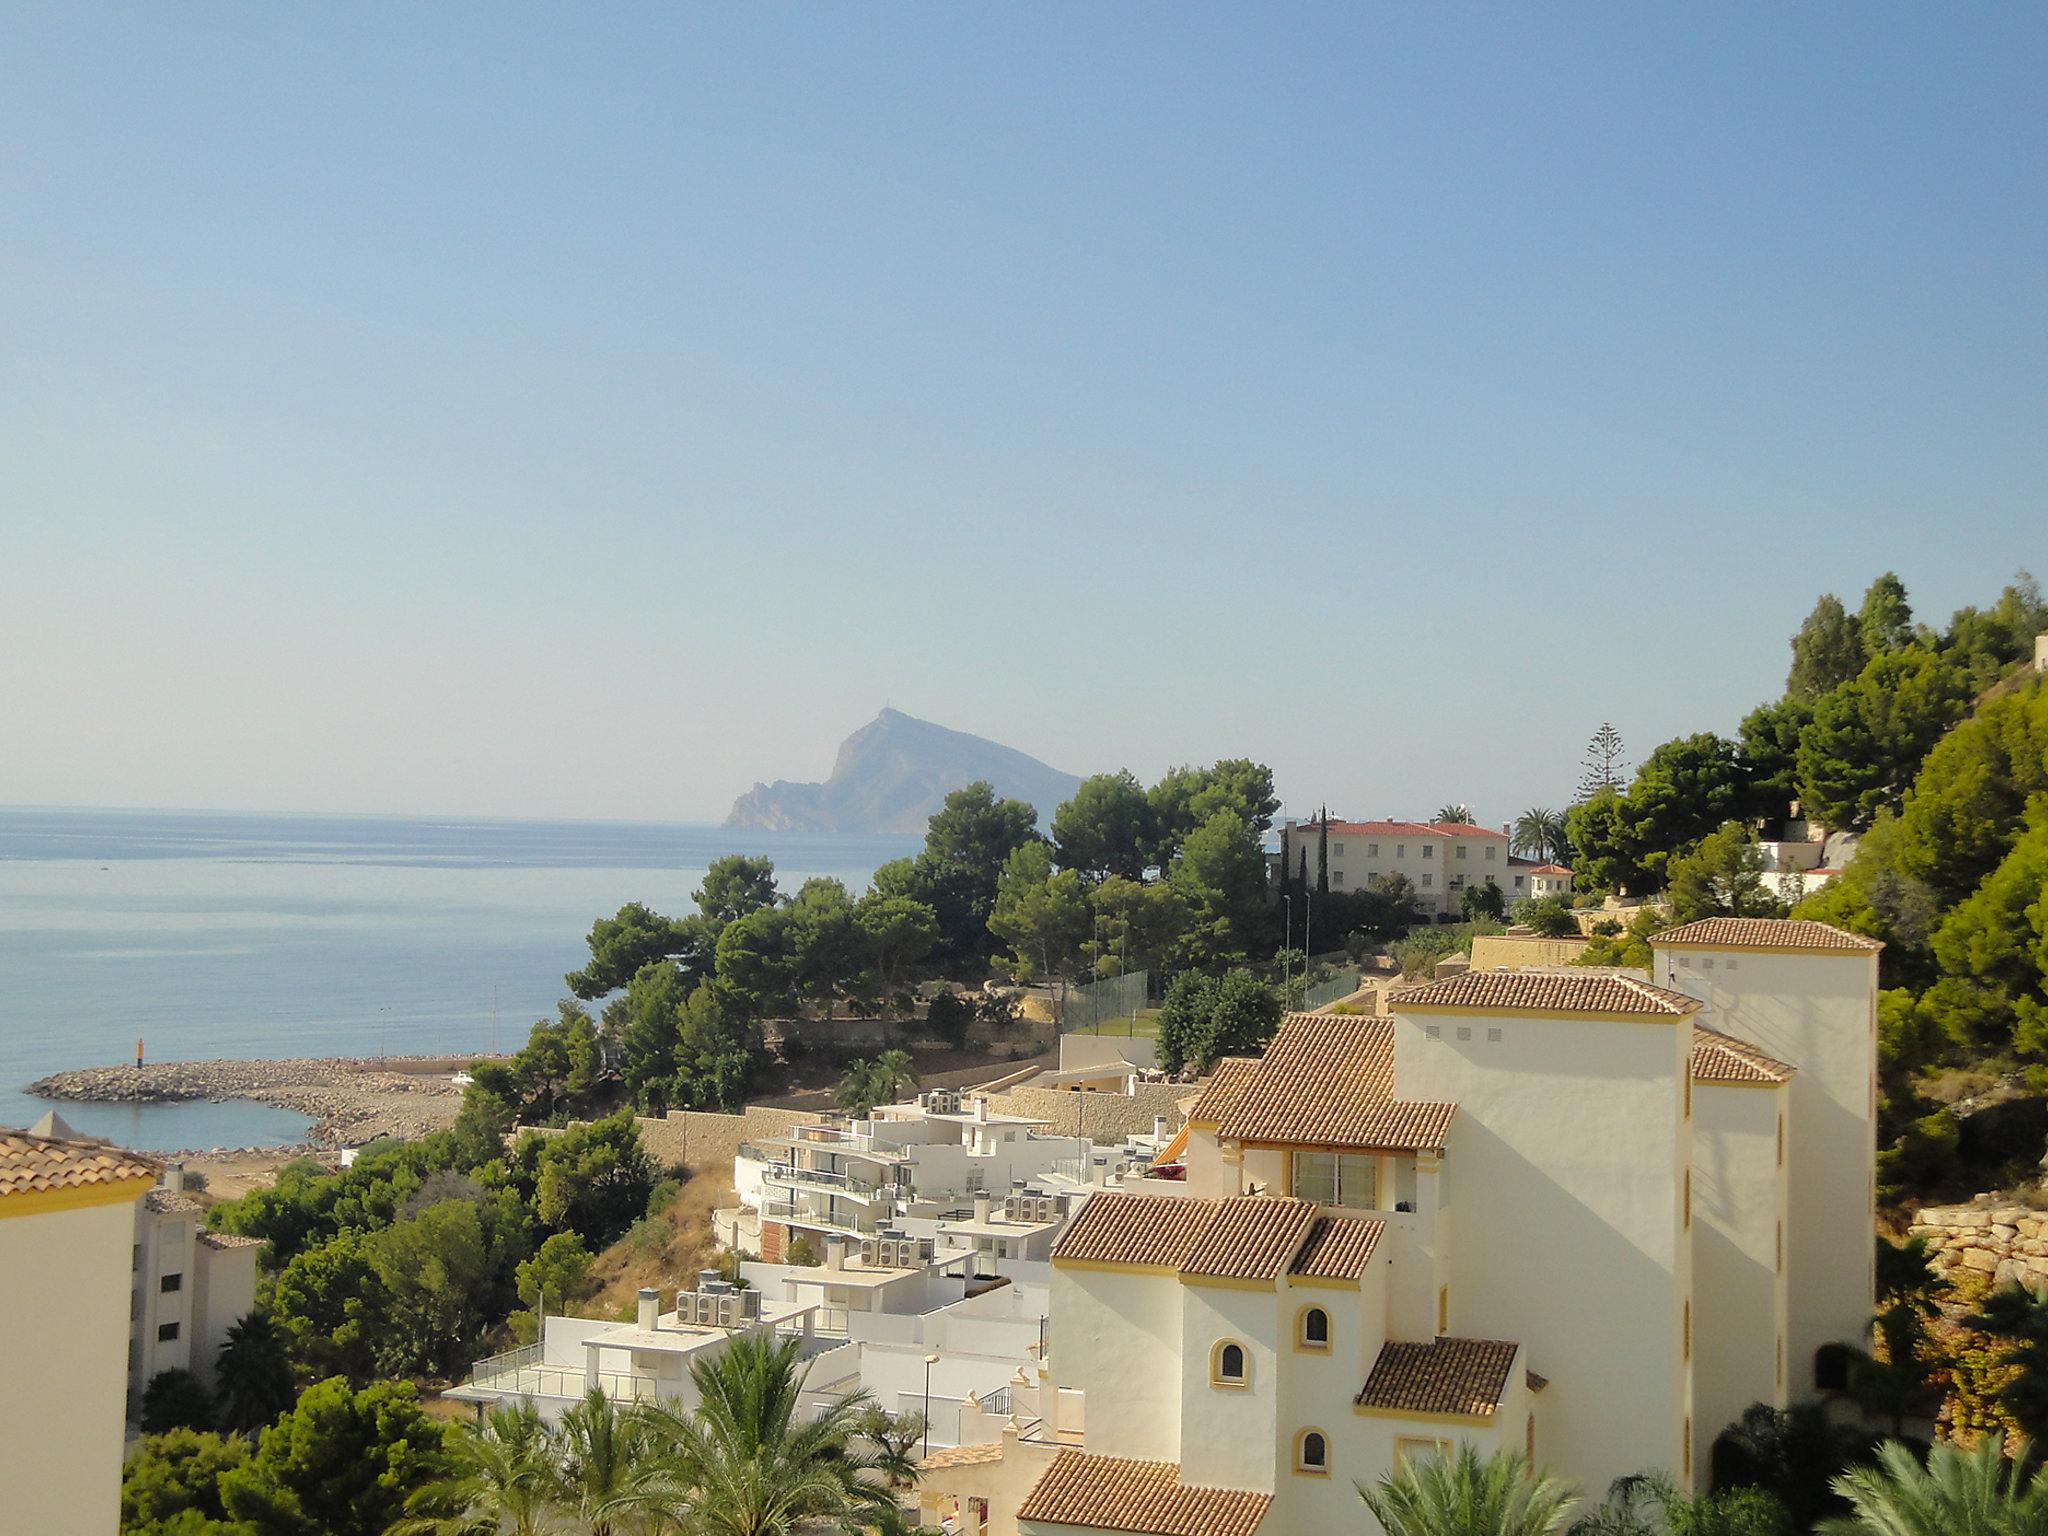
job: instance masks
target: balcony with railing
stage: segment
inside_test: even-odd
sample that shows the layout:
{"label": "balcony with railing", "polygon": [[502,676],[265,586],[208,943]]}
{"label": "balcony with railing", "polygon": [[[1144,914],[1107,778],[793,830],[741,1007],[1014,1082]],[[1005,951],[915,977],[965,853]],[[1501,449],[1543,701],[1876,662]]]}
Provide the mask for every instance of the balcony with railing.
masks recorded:
{"label": "balcony with railing", "polygon": [[465,1387],[475,1392],[541,1399],[580,1400],[594,1384],[615,1402],[649,1400],[657,1395],[655,1378],[651,1374],[599,1371],[593,1380],[583,1368],[546,1363],[540,1343],[476,1361]]}
{"label": "balcony with railing", "polygon": [[760,1209],[763,1218],[826,1231],[861,1237],[873,1236],[882,1224],[877,1217],[864,1213],[842,1213],[829,1208],[823,1209],[797,1201],[789,1200],[763,1199]]}

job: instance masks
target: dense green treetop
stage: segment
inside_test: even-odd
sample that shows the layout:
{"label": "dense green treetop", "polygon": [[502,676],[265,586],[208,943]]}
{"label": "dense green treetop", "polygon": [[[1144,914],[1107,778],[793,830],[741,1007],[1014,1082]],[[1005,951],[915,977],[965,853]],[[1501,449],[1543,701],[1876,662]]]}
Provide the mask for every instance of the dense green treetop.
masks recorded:
{"label": "dense green treetop", "polygon": [[1186,906],[1189,917],[1177,957],[1182,964],[1215,971],[1271,951],[1272,916],[1268,894],[1265,857],[1258,832],[1234,811],[1219,810],[1187,836],[1166,878]]}
{"label": "dense green treetop", "polygon": [[222,1474],[248,1460],[250,1443],[240,1436],[176,1429],[164,1434],[143,1437],[128,1456],[123,1468],[120,1509],[121,1536],[216,1536],[213,1523],[226,1519],[218,1487]]}
{"label": "dense green treetop", "polygon": [[421,1485],[446,1473],[442,1426],[423,1412],[411,1384],[383,1381],[354,1392],[346,1381],[335,1377],[306,1389],[291,1412],[263,1432],[255,1454],[220,1474],[219,1491],[227,1515],[245,1528],[237,1536],[380,1536],[401,1516],[406,1497]]}
{"label": "dense green treetop", "polygon": [[1858,636],[1866,657],[1874,657],[1903,648],[1914,640],[1915,634],[1911,609],[1904,586],[1895,573],[1886,572],[1875,580],[1867,590],[1857,616]]}
{"label": "dense green treetop", "polygon": [[1798,700],[1813,700],[1856,677],[1867,661],[1859,626],[1833,593],[1823,595],[1791,641],[1793,660],[1786,682],[1785,695]]}
{"label": "dense green treetop", "polygon": [[587,1000],[600,998],[624,986],[647,964],[686,955],[698,971],[708,968],[711,935],[697,922],[668,918],[637,902],[624,905],[614,917],[597,919],[587,939],[591,955],[589,963],[564,978],[574,996]]}
{"label": "dense green treetop", "polygon": [[1086,778],[1074,795],[1055,814],[1051,829],[1058,865],[1095,880],[1114,874],[1134,881],[1143,875],[1156,844],[1152,806],[1144,788],[1128,770]]}
{"label": "dense green treetop", "polygon": [[1268,830],[1279,807],[1269,767],[1245,759],[1223,759],[1207,767],[1180,766],[1170,769],[1148,792],[1156,840],[1152,861],[1163,869],[1170,864],[1189,835],[1219,813],[1229,811],[1260,837]]}
{"label": "dense green treetop", "polygon": [[702,885],[693,895],[702,916],[720,932],[727,925],[775,903],[777,895],[772,861],[765,857],[734,854],[714,859],[707,869]]}
{"label": "dense green treetop", "polygon": [[1694,849],[1669,861],[1667,891],[1673,922],[1685,923],[1713,916],[1767,917],[1784,915],[1785,907],[1766,886],[1764,851],[1746,825],[1731,821],[1702,839]]}
{"label": "dense green treetop", "polygon": [[1747,782],[1745,814],[1773,825],[1789,818],[1799,794],[1796,760],[1800,739],[1813,718],[1810,701],[1787,697],[1774,704],[1759,706],[1743,718],[1740,727],[1740,754]]}
{"label": "dense green treetop", "polygon": [[1092,919],[1087,890],[1075,869],[1052,870],[1052,853],[1044,844],[1031,844],[1017,848],[1004,866],[990,928],[1009,945],[1011,970],[1021,980],[1049,981],[1078,974]]}
{"label": "dense green treetop", "polygon": [[1897,809],[1924,759],[1943,735],[1969,711],[1968,680],[1941,656],[1915,646],[1875,656],[1854,679],[1815,700],[1812,720],[1801,736],[1795,760],[1801,806],[1833,828],[1862,831],[1870,826],[1881,809]]}

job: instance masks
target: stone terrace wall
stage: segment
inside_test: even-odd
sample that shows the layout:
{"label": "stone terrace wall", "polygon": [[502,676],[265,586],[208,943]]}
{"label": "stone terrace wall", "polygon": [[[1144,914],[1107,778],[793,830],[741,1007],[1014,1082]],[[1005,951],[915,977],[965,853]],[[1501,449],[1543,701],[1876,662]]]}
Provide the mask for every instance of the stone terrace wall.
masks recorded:
{"label": "stone terrace wall", "polygon": [[2015,1281],[2034,1289],[2048,1288],[2048,1213],[1984,1198],[1965,1206],[1922,1208],[1909,1233],[1927,1241],[1932,1267],[1943,1276],[1958,1268],[1978,1271],[1990,1277],[1995,1285]]}
{"label": "stone terrace wall", "polygon": [[1047,1129],[1055,1134],[1079,1136],[1084,1129],[1091,1142],[1117,1143],[1130,1133],[1151,1133],[1155,1116],[1165,1115],[1170,1132],[1178,1129],[1184,1118],[1178,1102],[1193,1097],[1199,1090],[1195,1084],[1141,1083],[1133,1096],[1039,1088],[1027,1085],[989,1095],[991,1112],[1029,1116],[1051,1122]]}

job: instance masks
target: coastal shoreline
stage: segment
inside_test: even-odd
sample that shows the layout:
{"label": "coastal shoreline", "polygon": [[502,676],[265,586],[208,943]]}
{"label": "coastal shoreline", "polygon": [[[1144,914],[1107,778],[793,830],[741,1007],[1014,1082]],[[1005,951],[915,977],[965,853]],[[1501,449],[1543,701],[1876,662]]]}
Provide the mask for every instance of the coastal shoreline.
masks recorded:
{"label": "coastal shoreline", "polygon": [[338,1150],[386,1136],[417,1137],[448,1126],[459,1111],[463,1089],[452,1075],[480,1057],[436,1055],[415,1057],[227,1059],[90,1067],[51,1074],[28,1085],[28,1093],[53,1102],[147,1104],[244,1099],[294,1111],[312,1120],[304,1142],[295,1148],[238,1149],[247,1152]]}

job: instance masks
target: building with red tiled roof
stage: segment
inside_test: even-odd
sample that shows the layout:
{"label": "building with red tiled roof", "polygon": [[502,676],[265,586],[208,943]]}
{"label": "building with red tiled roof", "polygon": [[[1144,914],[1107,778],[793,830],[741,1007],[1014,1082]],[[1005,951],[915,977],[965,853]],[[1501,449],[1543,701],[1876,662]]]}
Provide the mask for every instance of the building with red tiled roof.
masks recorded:
{"label": "building with red tiled roof", "polygon": [[1801,1280],[1819,1297],[1852,1290],[1868,1316],[1867,1242],[1845,1243],[1796,1267],[1791,1218],[1804,1189],[1870,1220],[1860,1160],[1802,1168],[1798,1095],[1810,1076],[1862,1089],[1860,1121],[1831,1099],[1824,1133],[1869,1147],[1874,950],[1855,937],[1796,925],[1756,928],[1727,922],[1684,930],[1658,949],[1657,975],[1560,965],[1470,970],[1395,992],[1383,1015],[1289,1014],[1260,1056],[1222,1061],[1194,1105],[1173,1177],[1141,1177],[1088,1201],[1052,1251],[1051,1347],[1034,1402],[1055,1405],[1054,1431],[1002,1429],[1002,1450],[933,1468],[945,1491],[989,1503],[988,1533],[1343,1530],[1358,1521],[1355,1486],[1457,1445],[1522,1452],[1588,1488],[1649,1465],[1697,1488],[1715,1435],[1753,1401],[1785,1405],[1811,1394],[1813,1358],[1794,1343]]}

